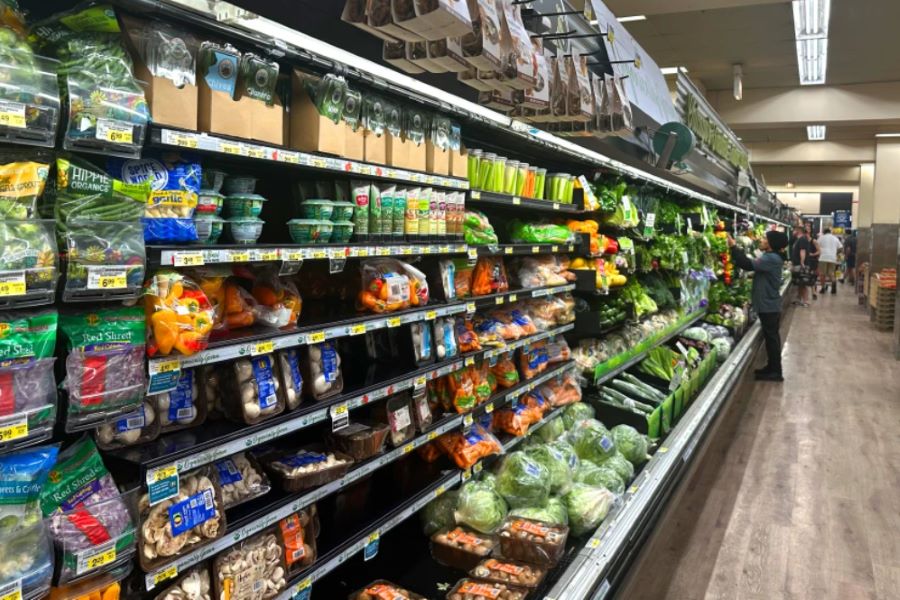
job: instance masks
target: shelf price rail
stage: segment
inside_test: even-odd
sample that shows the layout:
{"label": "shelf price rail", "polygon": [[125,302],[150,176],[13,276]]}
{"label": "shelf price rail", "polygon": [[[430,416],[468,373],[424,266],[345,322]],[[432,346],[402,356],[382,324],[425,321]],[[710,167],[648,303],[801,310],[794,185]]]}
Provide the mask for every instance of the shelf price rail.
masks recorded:
{"label": "shelf price rail", "polygon": [[[145,574],[145,587],[148,591],[165,581],[173,578],[192,566],[273,525],[279,520],[336,492],[383,467],[400,459],[423,445],[452,430],[472,426],[474,415],[490,412],[507,404],[552,378],[572,369],[574,362],[568,361],[552,368],[537,377],[506,390],[499,391],[476,412],[446,415],[425,432],[402,446],[354,466],[344,477],[314,489],[298,497],[280,501],[267,509],[264,516],[231,527],[225,536],[192,552],[179,557]],[[422,504],[401,518],[391,512],[376,529],[375,534],[388,530],[421,508]],[[315,572],[323,571],[318,578],[334,568],[359,549],[354,544],[350,544],[350,552],[345,548],[341,555],[346,554],[343,559],[333,564],[329,561],[319,566],[314,565]],[[457,470],[455,483],[471,475]],[[425,493],[425,503],[433,497]],[[434,492],[438,487],[432,487],[425,491]]]}

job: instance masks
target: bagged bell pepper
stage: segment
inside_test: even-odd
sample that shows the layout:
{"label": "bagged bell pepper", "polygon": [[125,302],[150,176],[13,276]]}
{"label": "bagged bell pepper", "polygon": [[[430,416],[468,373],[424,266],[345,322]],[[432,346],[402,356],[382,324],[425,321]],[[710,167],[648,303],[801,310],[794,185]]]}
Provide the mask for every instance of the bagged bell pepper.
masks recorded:
{"label": "bagged bell pepper", "polygon": [[[215,310],[206,295],[193,279],[174,271],[160,271],[144,284],[143,300],[147,324],[147,355],[151,357],[168,355],[175,351],[183,355],[192,355],[203,350],[207,347],[209,335],[213,327],[215,316]],[[226,293],[226,312],[228,302]]]}

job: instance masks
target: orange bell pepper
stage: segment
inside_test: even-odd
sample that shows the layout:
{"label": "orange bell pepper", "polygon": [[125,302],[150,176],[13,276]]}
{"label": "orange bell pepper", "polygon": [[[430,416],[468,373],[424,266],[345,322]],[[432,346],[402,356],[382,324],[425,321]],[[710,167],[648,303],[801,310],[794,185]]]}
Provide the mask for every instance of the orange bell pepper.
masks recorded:
{"label": "orange bell pepper", "polygon": [[151,329],[155,343],[161,355],[166,355],[170,354],[176,342],[180,328],[178,320],[178,315],[172,310],[167,308],[163,308],[151,314]]}

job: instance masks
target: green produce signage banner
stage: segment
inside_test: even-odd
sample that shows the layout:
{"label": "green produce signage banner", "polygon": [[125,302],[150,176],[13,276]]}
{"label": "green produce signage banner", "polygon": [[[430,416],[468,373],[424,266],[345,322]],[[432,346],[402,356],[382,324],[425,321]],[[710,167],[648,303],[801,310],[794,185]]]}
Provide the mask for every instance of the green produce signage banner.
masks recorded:
{"label": "green produce signage banner", "polygon": [[725,131],[706,113],[705,109],[693,94],[687,93],[685,97],[684,122],[704,144],[707,148],[736,167],[747,169],[749,165],[748,153],[733,142]]}

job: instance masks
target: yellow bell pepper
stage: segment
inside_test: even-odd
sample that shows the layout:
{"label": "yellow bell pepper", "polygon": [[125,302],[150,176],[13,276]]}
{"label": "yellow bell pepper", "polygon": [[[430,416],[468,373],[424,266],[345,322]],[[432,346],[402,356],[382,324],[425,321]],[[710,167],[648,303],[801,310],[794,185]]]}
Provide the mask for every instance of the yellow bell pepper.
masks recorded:
{"label": "yellow bell pepper", "polygon": [[151,314],[151,328],[154,340],[160,355],[166,355],[170,354],[176,342],[180,328],[177,314],[172,310],[167,308],[163,308]]}

